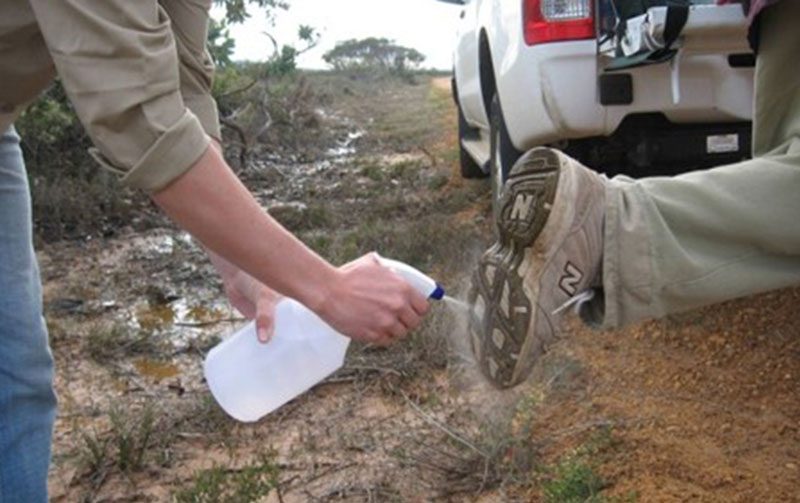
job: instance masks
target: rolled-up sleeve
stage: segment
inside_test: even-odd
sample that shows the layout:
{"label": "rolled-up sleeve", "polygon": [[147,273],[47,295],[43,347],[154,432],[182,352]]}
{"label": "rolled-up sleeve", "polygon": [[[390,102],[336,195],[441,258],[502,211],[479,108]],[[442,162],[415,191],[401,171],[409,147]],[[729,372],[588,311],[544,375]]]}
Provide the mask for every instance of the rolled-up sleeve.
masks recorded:
{"label": "rolled-up sleeve", "polygon": [[64,86],[95,147],[92,153],[102,166],[120,175],[124,184],[151,192],[159,191],[191,168],[208,148],[209,138],[197,117],[185,104],[180,91],[179,59],[168,15],[156,0],[135,1],[115,0],[29,0]]}
{"label": "rolled-up sleeve", "polygon": [[214,74],[214,64],[207,47],[209,17],[208,13],[211,6],[211,0],[160,0],[160,4],[166,11],[170,17],[180,64],[180,91],[186,105],[198,118],[207,134],[216,139],[221,140],[217,103],[213,99],[211,91]]}

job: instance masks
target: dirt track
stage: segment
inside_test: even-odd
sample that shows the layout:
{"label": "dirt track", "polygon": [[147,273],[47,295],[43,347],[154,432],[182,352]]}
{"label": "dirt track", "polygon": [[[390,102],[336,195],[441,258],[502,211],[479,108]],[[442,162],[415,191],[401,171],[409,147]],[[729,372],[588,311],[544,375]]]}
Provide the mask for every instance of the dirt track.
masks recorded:
{"label": "dirt track", "polygon": [[[201,474],[220,466],[224,477],[244,473],[271,446],[280,489],[251,501],[409,501],[549,501],[725,502],[800,502],[800,317],[797,312],[800,290],[787,290],[642,324],[617,333],[599,333],[577,326],[551,351],[528,382],[505,396],[473,382],[474,373],[457,354],[463,329],[457,316],[439,307],[419,335],[389,350],[354,346],[345,369],[323,385],[252,427],[232,423],[210,402],[198,369],[204,350],[236,326],[199,248],[177,230],[164,229],[102,242],[51,244],[41,253],[47,311],[59,373],[57,385],[61,400],[51,481],[53,501],[172,501],[182,491],[203,489]],[[249,182],[265,205],[323,254],[339,261],[372,248],[425,267],[457,294],[491,233],[488,187],[485,181],[465,181],[458,176],[454,112],[449,95],[449,78],[395,87],[373,94],[350,93],[337,102],[338,112],[367,131],[355,144],[357,152],[330,162],[331,166],[269,166],[250,174]],[[120,433],[110,412],[115,404],[123,406],[132,425],[149,404],[157,407],[159,432],[143,442],[143,463],[133,471],[119,468]],[[557,499],[542,488],[559,480],[559,468],[577,458],[605,479],[597,499]],[[87,437],[107,447],[103,458],[92,459]],[[129,331],[108,338],[110,327],[121,322]],[[509,431],[503,430],[498,419],[512,419]]]}

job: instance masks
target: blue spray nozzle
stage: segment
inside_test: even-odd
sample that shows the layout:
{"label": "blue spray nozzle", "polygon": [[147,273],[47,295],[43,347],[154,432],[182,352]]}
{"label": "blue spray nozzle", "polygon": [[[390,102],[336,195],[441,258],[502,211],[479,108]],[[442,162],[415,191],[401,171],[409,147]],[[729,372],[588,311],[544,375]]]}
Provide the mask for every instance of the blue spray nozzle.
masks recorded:
{"label": "blue spray nozzle", "polygon": [[436,300],[440,300],[444,297],[445,293],[445,291],[443,287],[437,283],[436,286],[435,290],[430,294],[429,298]]}

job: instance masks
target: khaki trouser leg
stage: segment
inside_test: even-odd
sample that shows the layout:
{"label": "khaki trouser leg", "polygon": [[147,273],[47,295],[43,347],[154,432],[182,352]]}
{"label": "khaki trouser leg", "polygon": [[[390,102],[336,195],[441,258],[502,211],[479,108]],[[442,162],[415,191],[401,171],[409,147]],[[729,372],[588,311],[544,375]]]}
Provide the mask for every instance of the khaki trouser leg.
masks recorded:
{"label": "khaki trouser leg", "polygon": [[621,176],[612,180],[607,190],[606,240],[603,273],[605,305],[604,326],[614,328],[646,317],[656,317],[734,298],[800,283],[800,73],[797,69],[797,55],[800,51],[800,2],[783,2],[765,12],[762,22],[762,41],[756,71],[754,131],[754,159],[730,166],[668,178],[653,178],[634,181]]}

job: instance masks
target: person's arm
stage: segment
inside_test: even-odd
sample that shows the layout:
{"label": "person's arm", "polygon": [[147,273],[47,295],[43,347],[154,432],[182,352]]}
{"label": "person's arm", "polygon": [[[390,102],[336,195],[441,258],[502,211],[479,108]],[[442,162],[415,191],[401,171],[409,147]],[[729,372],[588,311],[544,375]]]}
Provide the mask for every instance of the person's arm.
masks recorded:
{"label": "person's arm", "polygon": [[[50,2],[46,0],[28,0],[57,72],[95,146],[93,156],[104,167],[121,176],[122,184],[147,191],[169,216],[206,246],[262,283],[305,304],[341,332],[363,340],[386,341],[391,336],[401,336],[419,323],[419,315],[426,310],[428,302],[397,276],[379,265],[374,257],[364,257],[349,267],[338,270],[316,255],[266,214],[226,165],[219,153],[208,145],[208,138],[197,116],[188,109],[180,93],[180,63],[174,29],[185,30],[190,26],[166,22],[164,9],[153,9],[153,2],[114,2],[111,8],[104,2]],[[205,19],[190,24],[201,31],[205,26]],[[125,54],[123,59],[108,54]]]}
{"label": "person's arm", "polygon": [[153,199],[175,222],[194,236],[209,249],[278,292],[296,299],[307,306],[339,331],[356,339],[384,344],[395,337],[401,337],[419,324],[421,315],[427,311],[428,302],[396,274],[380,265],[374,257],[368,255],[342,268],[334,268],[282,227],[262,209],[226,164],[215,148],[209,148],[191,169],[163,189],[152,195]]}
{"label": "person's arm", "polygon": [[282,296],[253,277],[210,250],[206,249],[207,254],[218,272],[223,282],[224,291],[232,306],[247,318],[255,321],[258,340],[263,343],[269,342],[274,332],[274,316],[275,308]]}
{"label": "person's arm", "polygon": [[[207,255],[222,279],[224,291],[231,305],[247,318],[255,321],[257,336],[260,342],[265,343],[270,341],[274,332],[274,314],[276,305],[282,296],[264,284],[242,270],[219,255],[206,248]],[[223,150],[221,144],[215,137],[211,136],[211,146],[221,154]]]}

